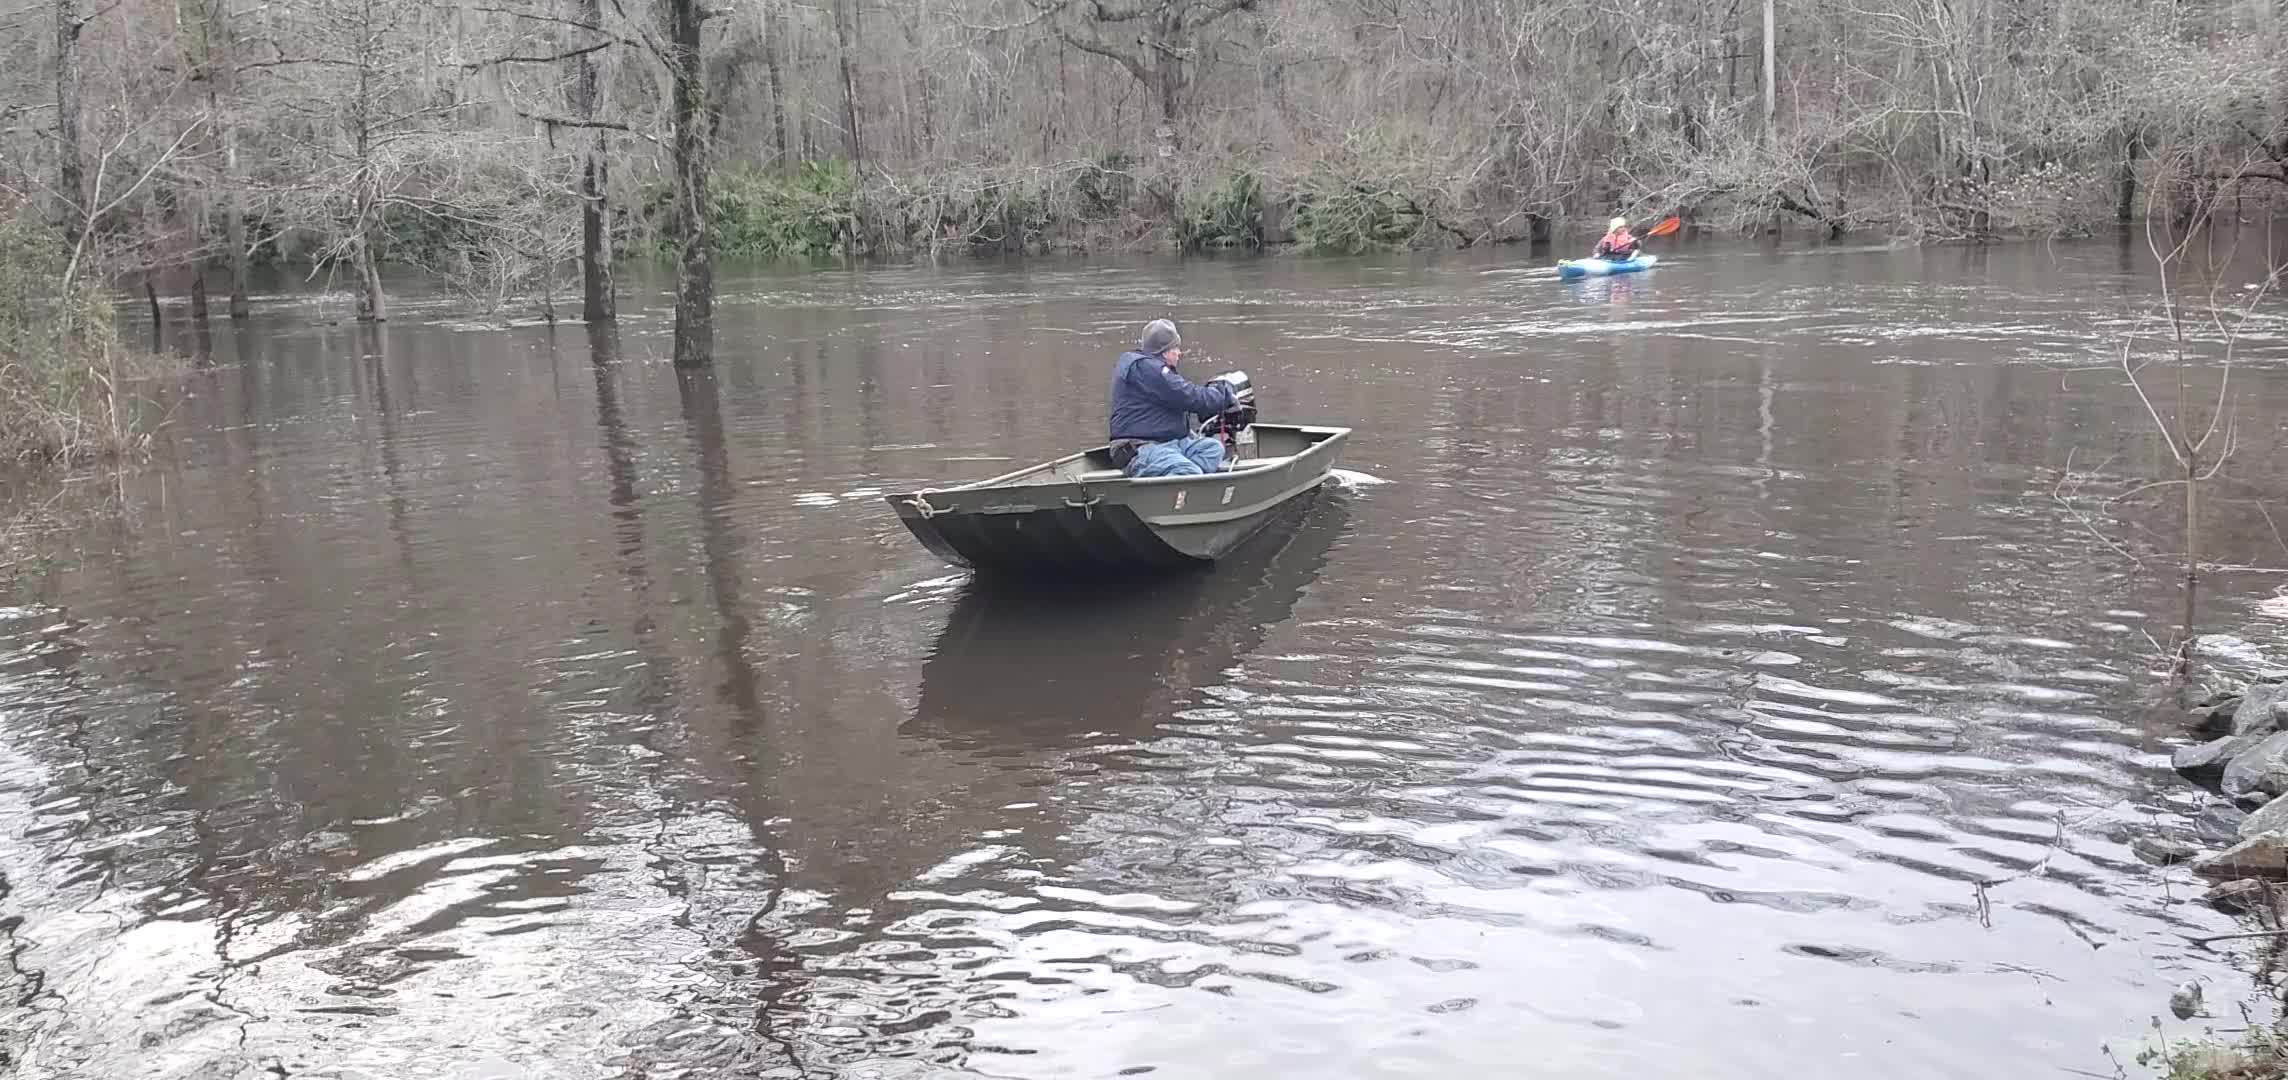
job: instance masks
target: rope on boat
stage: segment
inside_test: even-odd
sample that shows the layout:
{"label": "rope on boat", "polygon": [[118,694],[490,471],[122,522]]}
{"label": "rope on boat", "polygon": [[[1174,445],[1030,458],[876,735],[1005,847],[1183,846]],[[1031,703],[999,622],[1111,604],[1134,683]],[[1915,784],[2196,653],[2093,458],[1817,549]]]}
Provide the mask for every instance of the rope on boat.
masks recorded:
{"label": "rope on boat", "polygon": [[934,517],[941,511],[929,502],[927,496],[935,489],[925,489],[909,497],[908,504],[913,508],[926,520]]}

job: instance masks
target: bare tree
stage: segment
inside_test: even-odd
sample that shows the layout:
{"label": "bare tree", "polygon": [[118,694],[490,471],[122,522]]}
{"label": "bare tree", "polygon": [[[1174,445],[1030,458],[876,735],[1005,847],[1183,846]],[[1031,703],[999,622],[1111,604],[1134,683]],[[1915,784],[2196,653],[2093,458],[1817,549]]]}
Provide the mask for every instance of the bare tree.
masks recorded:
{"label": "bare tree", "polygon": [[1058,37],[1074,49],[1114,61],[1145,89],[1157,104],[1157,138],[1167,155],[1181,147],[1187,85],[1186,64],[1196,58],[1203,36],[1219,22],[1236,13],[1257,9],[1259,0],[1060,0],[1045,13],[1060,14],[1070,9],[1075,17],[1055,19]]}
{"label": "bare tree", "polygon": [[859,118],[857,42],[858,34],[857,0],[832,0],[837,62],[842,87],[843,123],[849,157],[854,171],[862,178],[865,170],[865,153]]}
{"label": "bare tree", "polygon": [[[597,125],[586,130],[580,182],[583,318],[591,324],[615,319],[616,301],[612,272],[611,219],[609,200],[608,129]],[[600,65],[595,51],[582,44],[573,62],[576,66],[572,90],[573,114],[590,125],[598,120],[600,102]],[[603,0],[579,0],[578,17],[590,28],[604,25]]]}
{"label": "bare tree", "polygon": [[[2241,340],[2261,307],[2281,286],[2288,265],[2267,252],[2265,276],[2228,301],[2225,276],[2199,264],[2193,248],[2214,222],[2199,220],[2194,231],[2168,236],[2164,220],[2148,215],[2143,238],[2154,260],[2158,297],[2157,333],[2134,329],[2122,337],[2110,362],[2152,426],[2149,431],[2166,453],[2169,475],[2159,479],[2114,476],[2104,466],[2078,472],[2069,467],[2057,487],[2057,499],[2109,548],[2142,566],[2167,559],[2179,581],[2181,605],[2177,639],[2170,650],[2174,672],[2180,679],[2191,672],[2201,582],[2217,564],[2203,541],[2203,518],[2243,437],[2234,395]],[[2149,503],[2150,497],[2175,498],[2182,517],[2172,552],[2158,535],[2149,544],[2142,516],[2167,507]],[[2199,296],[2188,298],[2187,278],[2204,269],[2209,282]],[[2108,516],[2123,524],[2119,540],[2097,523]]]}
{"label": "bare tree", "polygon": [[668,31],[667,53],[672,102],[671,110],[674,208],[678,245],[673,360],[678,368],[706,367],[712,362],[713,253],[708,224],[708,136],[702,43],[705,15],[698,0],[661,0]]}
{"label": "bare tree", "polygon": [[[1626,209],[1692,212],[1703,224],[1751,229],[1782,219],[1928,240],[2062,234],[2104,227],[2156,205],[2181,223],[2226,200],[2288,200],[2288,22],[2260,4],[2181,8],[2124,0],[2046,3],[1826,0],[1711,5],[1669,0],[732,0],[311,0],[262,6],[209,0],[32,0],[0,17],[0,175],[58,222],[85,224],[95,116],[113,105],[202,119],[202,139],[98,228],[142,238],[140,266],[171,276],[198,258],[228,268],[233,316],[245,315],[248,263],[256,249],[352,282],[362,318],[386,318],[388,261],[443,268],[494,299],[528,292],[547,308],[572,272],[591,322],[613,317],[615,257],[674,252],[689,360],[703,354],[714,258],[750,255],[1160,246],[1218,232],[1209,245],[1427,246],[1548,238],[1557,224]],[[197,94],[164,91],[152,68],[195,76]]]}
{"label": "bare tree", "polygon": [[56,46],[53,60],[56,120],[55,136],[58,158],[58,197],[59,219],[67,223],[67,228],[78,228],[85,217],[81,212],[88,203],[80,126],[83,108],[81,90],[83,77],[78,45],[87,20],[79,14],[77,0],[55,0],[54,30]]}

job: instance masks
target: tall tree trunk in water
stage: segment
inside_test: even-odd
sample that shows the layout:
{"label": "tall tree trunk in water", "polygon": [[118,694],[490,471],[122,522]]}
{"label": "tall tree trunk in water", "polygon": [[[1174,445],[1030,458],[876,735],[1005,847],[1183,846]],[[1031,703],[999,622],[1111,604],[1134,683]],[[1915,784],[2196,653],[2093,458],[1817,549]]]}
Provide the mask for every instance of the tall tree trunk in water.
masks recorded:
{"label": "tall tree trunk in water", "polygon": [[209,303],[204,260],[195,260],[191,263],[190,302],[193,318],[193,336],[196,358],[201,366],[211,364],[213,355],[211,325],[209,317]]}
{"label": "tall tree trunk in water", "polygon": [[2117,222],[2126,225],[2134,220],[2137,182],[2136,177],[2136,164],[2141,154],[2142,132],[2132,131],[2128,137],[2118,177],[2117,210]]}
{"label": "tall tree trunk in water", "polygon": [[224,231],[227,248],[226,261],[230,278],[229,317],[233,320],[244,320],[250,316],[249,281],[249,260],[243,196],[244,181],[240,172],[237,129],[235,123],[225,123],[222,136],[226,182]]}
{"label": "tall tree trunk in water", "polygon": [[[190,304],[193,322],[205,355],[210,331],[210,314],[205,270],[219,261],[231,271],[230,307],[233,319],[246,317],[243,235],[238,188],[242,179],[236,173],[236,133],[233,119],[235,60],[229,41],[230,27],[225,0],[189,0],[179,9],[180,41],[186,66],[194,80],[205,85],[208,118],[207,159],[210,171],[204,190],[195,191],[185,228],[187,247],[180,261],[191,275]],[[214,207],[208,204],[218,192],[223,205],[224,229],[223,251],[213,248]]]}
{"label": "tall tree trunk in water", "polygon": [[244,199],[245,179],[241,172],[239,154],[237,53],[227,0],[206,0],[208,38],[206,49],[210,115],[216,118],[223,192],[223,261],[230,279],[228,310],[230,319],[243,320],[251,315],[248,291],[249,261],[246,238]]}
{"label": "tall tree trunk in water", "polygon": [[356,166],[354,172],[355,221],[352,238],[354,263],[359,279],[358,319],[362,322],[377,322],[386,320],[386,304],[378,263],[378,241],[381,231],[379,181],[374,161],[375,91],[372,86],[378,33],[374,26],[374,0],[365,0],[360,9],[361,19],[355,95],[351,102],[351,130]]}
{"label": "tall tree trunk in water", "polygon": [[360,322],[386,321],[386,301],[378,264],[379,215],[380,211],[376,179],[370,155],[370,141],[362,128],[357,141],[360,164],[355,178],[356,222],[353,240],[353,259],[359,285],[357,317]]}
{"label": "tall tree trunk in water", "polygon": [[62,202],[58,216],[65,224],[67,238],[76,241],[82,227],[87,224],[88,198],[80,135],[81,73],[77,45],[84,22],[78,12],[75,0],[56,0],[55,21],[56,42],[55,81],[59,167],[59,191]]}
{"label": "tall tree trunk in water", "polygon": [[[606,131],[595,127],[585,133],[588,140],[581,174],[582,224],[581,257],[583,296],[583,319],[591,324],[614,320],[617,314],[612,267],[609,208],[607,203],[608,171]],[[599,71],[593,52],[577,57],[573,91],[575,115],[583,121],[594,122],[599,102]],[[580,16],[590,25],[603,25],[602,0],[582,0]]]}
{"label": "tall tree trunk in water", "polygon": [[2198,448],[2189,437],[2182,440],[2184,447],[2185,512],[2186,516],[2182,619],[2180,634],[2181,645],[2175,673],[2180,679],[2189,673],[2197,611],[2198,588],[2200,577],[2199,543],[2201,458]]}
{"label": "tall tree trunk in water", "polygon": [[855,55],[857,31],[857,16],[854,8],[856,0],[835,0],[833,15],[837,39],[840,76],[843,84],[843,111],[848,150],[855,174],[862,178],[864,173],[864,148],[859,123],[859,112],[856,89],[858,78]]}
{"label": "tall tree trunk in water", "polygon": [[789,169],[794,165],[787,126],[783,68],[787,22],[783,14],[774,7],[766,16],[764,51],[768,89],[771,100],[771,127],[777,159],[776,166],[781,172]]}
{"label": "tall tree trunk in water", "polygon": [[189,265],[189,304],[195,329],[203,332],[208,329],[210,316],[209,299],[204,264],[194,258]]}
{"label": "tall tree trunk in water", "polygon": [[712,251],[707,216],[707,172],[706,117],[701,42],[704,15],[699,0],[665,0],[672,56],[673,165],[681,246],[678,264],[673,363],[680,368],[704,367],[712,361]]}
{"label": "tall tree trunk in water", "polygon": [[153,271],[146,271],[143,275],[143,283],[151,325],[153,353],[163,353],[165,348],[163,315]]}

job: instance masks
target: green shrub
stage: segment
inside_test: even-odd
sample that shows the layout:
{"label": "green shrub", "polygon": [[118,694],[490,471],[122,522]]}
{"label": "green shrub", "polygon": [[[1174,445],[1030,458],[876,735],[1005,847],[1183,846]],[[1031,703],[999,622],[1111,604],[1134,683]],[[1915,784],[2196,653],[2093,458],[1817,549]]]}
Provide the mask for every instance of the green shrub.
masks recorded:
{"label": "green shrub", "polygon": [[1406,248],[1417,241],[1427,223],[1419,207],[1407,197],[1355,181],[1322,192],[1307,194],[1298,200],[1293,226],[1299,250],[1315,253],[1357,254]]}
{"label": "green shrub", "polygon": [[484,224],[461,215],[447,216],[429,213],[399,205],[387,205],[382,210],[376,255],[382,262],[436,271],[453,267],[471,251],[481,246],[488,231]]}
{"label": "green shrub", "polygon": [[1201,191],[1187,192],[1180,201],[1175,227],[1178,248],[1188,252],[1237,249],[1255,250],[1263,247],[1265,199],[1260,181],[1250,173],[1233,174],[1223,184]]}
{"label": "green shrub", "polygon": [[[782,259],[855,254],[860,249],[855,176],[846,164],[835,162],[807,162],[790,175],[777,174],[739,162],[716,169],[709,177],[708,216],[717,256],[738,259]],[[665,179],[645,185],[641,210],[656,253],[673,254],[677,243],[671,186]]]}

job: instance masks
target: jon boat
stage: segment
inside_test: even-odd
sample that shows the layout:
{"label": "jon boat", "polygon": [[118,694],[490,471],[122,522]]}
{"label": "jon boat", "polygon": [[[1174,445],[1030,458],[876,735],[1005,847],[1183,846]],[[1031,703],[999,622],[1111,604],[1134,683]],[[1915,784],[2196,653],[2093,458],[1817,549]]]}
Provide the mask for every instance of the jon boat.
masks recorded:
{"label": "jon boat", "polygon": [[952,564],[994,574],[1115,573],[1170,569],[1213,562],[1248,539],[1277,517],[1280,507],[1316,494],[1333,467],[1350,428],[1255,423],[1254,455],[1230,462],[1222,472],[1190,476],[1129,478],[1113,465],[1108,445],[960,486],[885,495],[907,528],[930,550]]}

